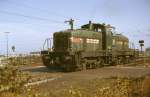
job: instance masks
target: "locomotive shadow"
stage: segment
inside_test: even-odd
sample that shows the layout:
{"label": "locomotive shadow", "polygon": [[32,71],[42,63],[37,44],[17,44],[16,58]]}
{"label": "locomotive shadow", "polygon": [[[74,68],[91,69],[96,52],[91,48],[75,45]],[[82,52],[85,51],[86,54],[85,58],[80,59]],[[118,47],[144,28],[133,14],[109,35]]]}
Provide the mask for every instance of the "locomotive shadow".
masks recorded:
{"label": "locomotive shadow", "polygon": [[22,71],[35,72],[41,72],[45,73],[43,72],[47,73],[45,72],[50,73],[63,72],[65,72],[63,70],[58,68],[54,68],[42,67],[36,67],[38,68],[34,67],[36,68],[31,68],[25,69]]}

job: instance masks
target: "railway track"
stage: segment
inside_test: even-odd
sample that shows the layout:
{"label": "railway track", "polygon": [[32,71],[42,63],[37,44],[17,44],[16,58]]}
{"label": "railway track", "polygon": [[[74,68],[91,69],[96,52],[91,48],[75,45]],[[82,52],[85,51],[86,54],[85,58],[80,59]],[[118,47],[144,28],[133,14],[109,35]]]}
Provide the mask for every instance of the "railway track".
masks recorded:
{"label": "railway track", "polygon": [[57,76],[59,77],[49,78],[47,78],[42,80],[30,82],[24,85],[26,86],[26,87],[35,85],[39,85],[45,83],[47,83],[51,81],[55,80],[59,78],[61,78],[61,76]]}

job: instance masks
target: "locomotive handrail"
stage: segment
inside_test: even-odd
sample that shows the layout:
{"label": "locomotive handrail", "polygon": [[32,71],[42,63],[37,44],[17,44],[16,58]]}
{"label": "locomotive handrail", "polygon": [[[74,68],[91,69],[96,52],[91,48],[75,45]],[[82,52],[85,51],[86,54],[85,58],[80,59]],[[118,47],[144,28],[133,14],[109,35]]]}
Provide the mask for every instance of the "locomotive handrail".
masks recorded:
{"label": "locomotive handrail", "polygon": [[51,52],[52,50],[52,42],[53,38],[48,38],[46,39],[45,40],[43,46],[43,50],[45,50],[45,46],[46,46],[48,51],[50,49]]}

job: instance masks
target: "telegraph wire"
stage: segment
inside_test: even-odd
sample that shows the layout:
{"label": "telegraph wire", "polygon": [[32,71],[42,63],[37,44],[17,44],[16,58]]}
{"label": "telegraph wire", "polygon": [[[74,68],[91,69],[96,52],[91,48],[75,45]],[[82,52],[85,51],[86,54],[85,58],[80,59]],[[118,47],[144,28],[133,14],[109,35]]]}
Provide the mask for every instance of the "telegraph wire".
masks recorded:
{"label": "telegraph wire", "polygon": [[[51,20],[46,18],[36,17],[36,16],[29,16],[29,15],[24,15],[24,14],[16,13],[16,12],[8,12],[8,11],[0,10],[0,13],[3,13],[3,14],[14,15],[14,16],[21,16],[21,17],[29,18],[29,19],[36,19],[36,20],[47,21],[47,22],[53,22],[53,23],[57,23],[57,24],[64,24],[64,22],[60,22],[61,21]],[[22,24],[29,24],[29,23],[22,23]],[[74,25],[75,26],[78,27],[78,25]],[[20,24],[21,22],[19,22]],[[18,23],[18,22],[17,22]]]}
{"label": "telegraph wire", "polygon": [[39,20],[43,21],[47,21],[55,23],[62,23],[60,24],[64,23],[56,20],[52,20],[45,18],[38,17],[34,16],[25,15],[20,13],[12,12],[1,10],[0,9],[0,13],[11,15],[24,17],[27,18]]}
{"label": "telegraph wire", "polygon": [[[27,15],[21,13],[11,12],[3,10],[0,10],[0,13],[11,15],[24,17],[27,18],[39,20],[44,21],[56,23],[63,24],[65,23],[63,21],[61,22],[57,20],[51,20],[47,18],[43,18],[35,16]],[[56,15],[60,17],[65,18],[64,21],[67,17],[68,20],[68,17],[63,16],[55,12],[46,11],[46,10],[39,8],[33,7],[29,5],[22,3],[21,6],[22,7],[34,9],[36,9],[36,11],[40,11],[45,12],[49,14],[50,13]],[[13,1],[9,0],[6,1],[10,1],[11,3],[11,4],[15,5],[19,5]],[[82,20],[77,18],[72,18],[75,19],[77,21]],[[76,24],[75,26],[77,26]]]}
{"label": "telegraph wire", "polygon": [[[43,12],[51,15],[59,17],[65,19],[63,20],[72,18],[75,19],[77,21],[82,20],[87,21],[87,19],[85,20],[86,19],[81,19],[73,17],[65,16],[61,14],[54,12],[50,11],[40,8],[34,7],[24,3],[21,3],[21,7],[35,9],[37,11]],[[8,0],[6,1],[10,1],[12,5],[16,5],[15,6],[17,5],[18,6],[17,2],[11,1],[12,0]],[[19,5],[20,5],[20,4],[19,3]]]}
{"label": "telegraph wire", "polygon": [[[38,23],[34,23],[32,22],[33,23],[23,21],[19,21],[9,20],[2,20],[6,23],[12,23],[19,24],[30,25],[34,25]],[[45,26],[43,27],[52,26],[55,24],[45,24],[39,23],[38,25],[43,26],[41,27]],[[2,23],[2,22],[1,21],[1,23]]]}
{"label": "telegraph wire", "polygon": [[[21,3],[21,7],[29,8],[34,9],[36,9],[36,11],[44,12],[52,15],[59,16],[57,17],[66,18],[64,19],[69,18],[61,14],[54,12],[43,9],[31,6],[24,3]],[[18,4],[16,2],[9,0],[7,1],[12,2],[10,3],[16,6],[17,5],[18,7]]]}

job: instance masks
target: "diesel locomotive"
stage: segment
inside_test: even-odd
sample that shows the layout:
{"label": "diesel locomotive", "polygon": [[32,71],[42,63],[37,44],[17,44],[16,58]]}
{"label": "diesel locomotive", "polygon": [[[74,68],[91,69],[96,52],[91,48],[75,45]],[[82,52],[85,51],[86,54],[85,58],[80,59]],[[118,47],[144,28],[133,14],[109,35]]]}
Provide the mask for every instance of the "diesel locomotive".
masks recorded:
{"label": "diesel locomotive", "polygon": [[73,28],[72,24],[70,29],[63,31],[55,32],[53,35],[53,47],[46,50],[42,50],[41,53],[44,66],[45,65],[50,68],[59,68],[65,71],[72,71],[89,69],[102,67],[103,66],[108,65],[125,64],[130,62],[135,59],[138,55],[138,51],[134,49],[129,48],[129,39],[125,36],[121,34],[117,34],[113,33],[113,29],[115,28],[109,25],[97,23],[92,23],[90,20],[89,23],[84,25],[82,25],[80,29],[73,29]]}

